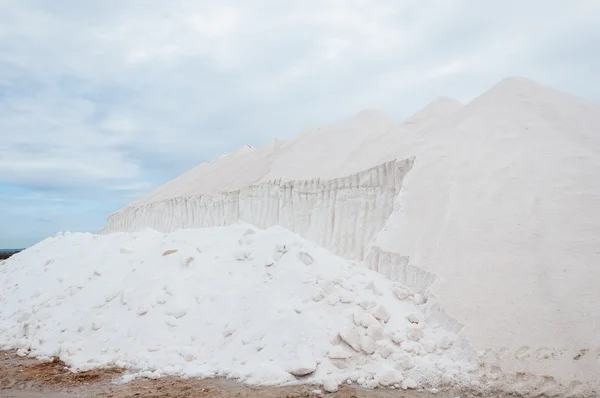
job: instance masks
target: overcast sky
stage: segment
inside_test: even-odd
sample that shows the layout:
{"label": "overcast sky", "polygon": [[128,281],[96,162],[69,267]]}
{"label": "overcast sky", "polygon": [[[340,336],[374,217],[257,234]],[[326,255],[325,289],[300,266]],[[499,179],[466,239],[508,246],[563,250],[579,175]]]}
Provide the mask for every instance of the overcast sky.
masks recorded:
{"label": "overcast sky", "polygon": [[0,0],[0,248],[26,247],[61,230],[98,232],[105,224],[105,217],[155,187],[200,163],[247,144],[258,146],[273,138],[288,138],[307,128],[341,121],[366,108],[380,109],[398,122],[442,94],[466,102],[506,76],[523,76],[600,103],[600,0],[506,0],[502,1],[420,0],[261,0],[215,1],[193,0]]}

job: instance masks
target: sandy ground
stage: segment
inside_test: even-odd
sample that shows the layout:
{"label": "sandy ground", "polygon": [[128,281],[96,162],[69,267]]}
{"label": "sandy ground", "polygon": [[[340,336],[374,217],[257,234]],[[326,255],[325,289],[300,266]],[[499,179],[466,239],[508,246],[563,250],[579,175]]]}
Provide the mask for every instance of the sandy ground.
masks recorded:
{"label": "sandy ground", "polygon": [[[177,398],[182,397],[278,397],[287,398],[318,397],[315,386],[275,387],[251,387],[223,379],[184,379],[166,378],[155,380],[137,380],[127,384],[114,384],[123,371],[115,369],[108,369],[77,373],[72,373],[59,361],[43,363],[33,359],[19,357],[13,352],[0,352],[0,398],[45,397],[49,398],[100,397],[122,398],[127,397],[148,397],[152,398],[163,397]],[[367,390],[351,386],[344,386],[337,392],[323,396],[342,398],[373,398],[377,397],[414,398],[448,398],[473,396],[468,393],[445,391],[435,394],[425,391],[407,391],[383,389]],[[492,395],[494,397],[504,398],[504,396]]]}

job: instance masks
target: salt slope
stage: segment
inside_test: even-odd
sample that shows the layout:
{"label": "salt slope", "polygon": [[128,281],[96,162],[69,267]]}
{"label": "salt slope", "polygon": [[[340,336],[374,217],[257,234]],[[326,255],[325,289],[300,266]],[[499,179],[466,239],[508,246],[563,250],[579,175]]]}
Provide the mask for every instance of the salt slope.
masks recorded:
{"label": "salt slope", "polygon": [[417,132],[423,132],[431,129],[434,125],[444,121],[460,109],[463,105],[462,103],[454,99],[447,97],[439,97],[422,109],[408,118],[402,125],[407,128]]}
{"label": "salt slope", "polygon": [[[443,119],[460,107],[460,102],[448,99],[438,99],[414,115],[405,123],[397,125],[376,111],[363,111],[348,123],[323,129],[319,129],[300,135],[297,139],[290,142],[274,159],[269,172],[260,180],[264,182],[278,179],[287,180],[307,180],[315,178],[332,179],[354,174],[392,160],[412,157],[410,148],[415,136],[432,124]],[[364,148],[375,145],[378,147],[368,156],[364,156]]]}
{"label": "salt slope", "polygon": [[446,125],[428,132],[417,149],[414,167],[405,179],[392,215],[374,243],[379,249],[400,254],[396,258],[410,259],[410,264],[438,276],[430,290],[454,318],[465,326],[461,333],[481,351],[488,367],[508,373],[521,372],[547,376],[567,385],[573,381],[570,391],[599,391],[600,385],[600,296],[598,289],[600,274],[600,107],[523,79],[507,79],[458,111]]}
{"label": "salt slope", "polygon": [[[380,134],[374,134],[368,130],[363,131],[360,137],[360,144],[350,150],[345,144],[341,150],[343,154],[338,162],[334,163],[329,160],[323,163],[323,168],[313,168],[312,172],[320,176],[326,175],[341,176],[358,172],[395,159],[408,159],[414,157],[422,143],[428,131],[438,125],[444,125],[448,118],[463,106],[460,102],[446,97],[441,97],[434,101],[402,123],[394,125]],[[278,157],[282,163],[287,162],[291,163],[296,159],[289,159],[286,153]],[[326,147],[320,147],[320,157],[328,160]],[[317,149],[312,151],[318,153]]]}
{"label": "salt slope", "polygon": [[468,382],[475,365],[471,351],[462,348],[457,336],[426,320],[427,305],[423,297],[375,272],[348,262],[280,227],[263,230],[244,224],[236,224],[228,227],[188,230],[165,234],[151,230],[107,235],[67,234],[49,238],[0,264],[0,349],[17,348],[21,355],[48,357],[58,356],[77,371],[109,365],[125,366],[140,376],[225,376],[256,384],[324,383],[329,390],[348,379],[368,387],[382,386],[411,388]]}
{"label": "salt slope", "polygon": [[132,203],[127,207],[138,207],[178,197],[189,197],[236,190],[254,183],[269,171],[271,159],[285,143],[281,141],[275,140],[262,148],[258,149],[247,145],[230,154],[224,155],[213,161],[203,163],[178,177],[168,182],[147,195]]}

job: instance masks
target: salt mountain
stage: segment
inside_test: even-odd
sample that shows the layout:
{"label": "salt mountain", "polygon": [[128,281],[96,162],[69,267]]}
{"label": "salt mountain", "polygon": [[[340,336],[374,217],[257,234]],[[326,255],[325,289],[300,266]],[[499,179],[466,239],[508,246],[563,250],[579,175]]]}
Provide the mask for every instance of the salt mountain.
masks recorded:
{"label": "salt mountain", "polygon": [[107,231],[134,231],[148,226],[160,230],[228,224],[239,218],[262,227],[280,224],[350,259],[370,261],[370,265],[414,287],[427,288],[476,349],[486,350],[486,362],[507,371],[545,375],[564,380],[599,381],[600,327],[600,296],[597,287],[600,269],[600,106],[545,87],[523,78],[508,78],[464,106],[450,99],[438,100],[399,126],[371,110],[344,124],[306,132],[290,142],[275,142],[262,149],[246,148],[201,165],[110,217]]}
{"label": "salt mountain", "polygon": [[[596,286],[600,276],[600,107],[521,78],[506,79],[466,105],[447,98],[438,99],[400,125],[375,111],[365,111],[341,125],[311,130],[290,141],[275,141],[260,150],[248,146],[194,168],[109,217],[103,236],[65,236],[50,239],[9,259],[0,270],[0,298],[6,309],[0,316],[0,347],[28,349],[34,354],[59,352],[74,367],[119,361],[127,366],[188,375],[224,375],[262,383],[288,382],[293,375],[312,371],[309,381],[337,385],[345,376],[365,386],[415,387],[462,381],[511,391],[592,396],[600,387],[600,295]],[[288,351],[311,339],[310,353],[299,359],[280,354],[278,340],[268,338],[272,326],[289,320],[300,334],[284,344]],[[219,304],[248,314],[274,302],[298,301],[298,312],[274,307],[271,321],[229,319],[231,315],[210,312]],[[101,354],[81,345],[82,333],[90,339],[126,341],[121,348],[103,346]],[[48,289],[38,292],[26,282],[41,272],[48,276]],[[133,322],[125,337],[109,319]],[[52,307],[65,314],[82,313],[81,325],[72,324]],[[184,232],[177,229],[226,226],[230,228]],[[130,328],[157,329],[149,338]],[[227,299],[220,292],[231,284],[235,297]],[[216,317],[196,328],[202,314]],[[238,224],[239,220],[267,230],[262,232]],[[395,282],[363,269],[363,264]],[[313,245],[319,245],[346,259],[341,259]],[[37,302],[34,314],[24,303]],[[411,304],[395,302],[390,292]],[[248,307],[249,296],[259,307]],[[307,240],[273,226],[284,227]],[[205,275],[217,278],[207,285]],[[172,341],[192,343],[175,347]],[[43,325],[54,318],[54,327]]]}

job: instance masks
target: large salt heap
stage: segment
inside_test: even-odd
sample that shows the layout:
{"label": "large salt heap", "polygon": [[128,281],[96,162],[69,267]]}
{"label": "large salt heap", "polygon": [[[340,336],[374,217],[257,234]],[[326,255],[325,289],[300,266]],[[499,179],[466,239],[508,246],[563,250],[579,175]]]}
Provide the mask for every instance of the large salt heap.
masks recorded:
{"label": "large salt heap", "polygon": [[448,333],[456,333],[466,341],[462,355],[474,348],[480,364],[479,381],[486,387],[520,391],[591,395],[600,390],[600,296],[597,286],[600,275],[600,107],[521,78],[506,79],[465,106],[448,99],[439,99],[400,125],[373,110],[365,112],[341,125],[312,130],[288,142],[276,142],[262,149],[246,148],[195,168],[109,217],[105,233],[142,231],[149,227],[165,233],[182,228],[225,226],[240,220],[265,228],[279,225],[341,256],[371,268],[413,290],[427,305],[422,316]]}

